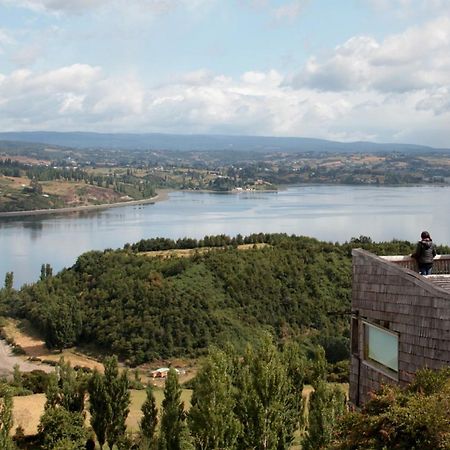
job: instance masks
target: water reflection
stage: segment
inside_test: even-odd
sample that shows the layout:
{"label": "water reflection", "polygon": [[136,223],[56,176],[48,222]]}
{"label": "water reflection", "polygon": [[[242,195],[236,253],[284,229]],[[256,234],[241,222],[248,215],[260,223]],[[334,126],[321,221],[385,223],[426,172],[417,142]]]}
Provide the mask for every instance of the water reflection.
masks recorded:
{"label": "water reflection", "polygon": [[55,271],[73,264],[80,253],[93,249],[117,248],[140,239],[159,236],[175,238],[188,236],[198,238],[213,234],[245,235],[257,232],[282,232],[290,234],[306,235],[333,242],[338,241],[342,242],[361,235],[371,236],[376,241],[397,238],[415,241],[421,229],[429,229],[437,243],[450,243],[450,188],[432,187],[387,188],[379,187],[323,186],[305,186],[292,188],[276,193],[265,193],[219,194],[178,192],[170,194],[170,200],[164,202],[96,211],[76,212],[66,215],[0,219],[0,278],[8,271],[14,271],[16,285],[38,279],[41,263],[50,263]]}

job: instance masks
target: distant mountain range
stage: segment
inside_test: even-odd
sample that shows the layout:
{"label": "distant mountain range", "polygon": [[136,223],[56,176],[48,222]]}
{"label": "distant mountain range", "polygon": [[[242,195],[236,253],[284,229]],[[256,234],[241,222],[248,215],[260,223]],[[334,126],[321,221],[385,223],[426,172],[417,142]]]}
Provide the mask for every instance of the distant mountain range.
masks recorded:
{"label": "distant mountain range", "polygon": [[2,132],[0,136],[0,141],[35,143],[75,148],[116,149],[199,151],[245,151],[274,152],[356,152],[370,153],[381,152],[428,153],[439,151],[450,151],[450,149],[438,149],[426,146],[409,144],[361,142],[350,142],[346,143],[312,138],[252,136],[213,135],[186,135],[153,133],[149,134],[98,133],[84,132]]}

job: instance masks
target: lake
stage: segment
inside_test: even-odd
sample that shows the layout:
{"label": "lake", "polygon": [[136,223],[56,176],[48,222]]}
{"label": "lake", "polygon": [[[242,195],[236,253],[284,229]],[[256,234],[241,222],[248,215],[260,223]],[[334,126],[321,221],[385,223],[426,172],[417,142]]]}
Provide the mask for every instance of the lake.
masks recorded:
{"label": "lake", "polygon": [[118,248],[141,239],[160,236],[169,238],[190,237],[200,238],[206,235],[222,234],[235,235],[239,233],[243,235],[260,232],[278,232],[315,237],[322,240],[334,242],[343,242],[362,235],[368,236],[377,241],[396,238],[417,241],[422,230],[429,230],[436,243],[450,244],[450,187],[427,186],[407,187],[345,186],[314,185],[308,186],[290,187],[279,192],[255,192],[232,194],[181,192],[171,192],[168,200],[152,204],[128,206],[91,212],[60,215],[0,218],[0,281],[2,285],[6,271],[14,271],[15,287],[38,280],[42,263],[50,263],[55,272],[74,263],[78,255],[92,249]]}

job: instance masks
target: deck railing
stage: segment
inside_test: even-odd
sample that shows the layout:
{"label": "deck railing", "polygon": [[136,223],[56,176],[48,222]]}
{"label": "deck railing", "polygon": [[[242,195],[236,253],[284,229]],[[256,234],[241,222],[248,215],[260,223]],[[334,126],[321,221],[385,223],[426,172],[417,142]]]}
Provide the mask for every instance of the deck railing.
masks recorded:
{"label": "deck railing", "polygon": [[[410,256],[403,256],[382,256],[382,258],[387,260],[400,266],[411,270],[417,272],[418,268],[417,261]],[[433,268],[432,270],[433,274],[450,274],[450,255],[437,255],[434,259]]]}

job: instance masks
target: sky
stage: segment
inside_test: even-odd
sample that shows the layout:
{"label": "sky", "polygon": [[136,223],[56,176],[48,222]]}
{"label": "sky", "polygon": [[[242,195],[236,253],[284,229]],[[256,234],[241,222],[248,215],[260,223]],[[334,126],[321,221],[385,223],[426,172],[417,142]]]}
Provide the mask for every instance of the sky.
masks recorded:
{"label": "sky", "polygon": [[344,141],[400,142],[450,148],[450,0],[71,0],[0,0],[0,131],[73,131],[248,135],[309,137]]}

